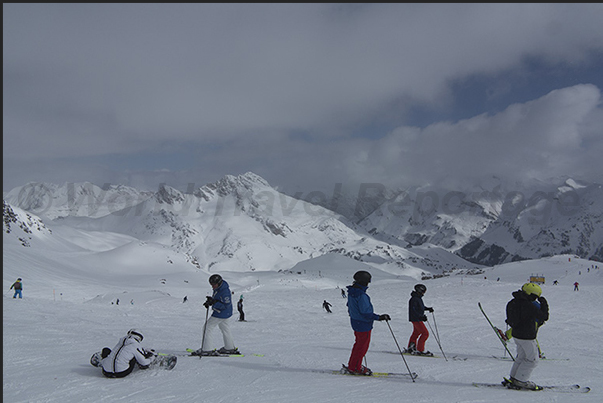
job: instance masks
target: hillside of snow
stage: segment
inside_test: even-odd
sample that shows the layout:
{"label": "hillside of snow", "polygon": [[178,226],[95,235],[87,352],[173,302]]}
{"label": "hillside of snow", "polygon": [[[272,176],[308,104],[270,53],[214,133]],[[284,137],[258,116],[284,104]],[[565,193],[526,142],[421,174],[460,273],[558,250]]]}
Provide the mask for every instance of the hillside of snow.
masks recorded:
{"label": "hillside of snow", "polygon": [[[220,272],[237,298],[243,294],[247,322],[237,322],[236,310],[231,322],[235,344],[247,356],[240,358],[203,358],[180,356],[175,370],[139,370],[123,379],[105,379],[89,362],[90,355],[106,346],[112,348],[120,336],[133,326],[143,331],[145,346],[169,353],[182,353],[186,347],[199,348],[206,311],[202,304],[211,290],[207,280],[209,274],[181,260],[167,261],[175,256],[152,245],[129,245],[138,255],[132,260],[133,251],[107,249],[111,239],[78,238],[79,247],[99,251],[93,258],[75,249],[65,254],[22,252],[27,249],[17,243],[6,243],[3,258],[3,398],[11,402],[144,402],[199,401],[265,403],[288,402],[298,403],[367,401],[398,402],[402,400],[440,402],[599,402],[603,397],[601,386],[603,358],[599,344],[602,329],[603,275],[593,262],[566,255],[487,268],[480,275],[456,275],[421,281],[411,275],[400,277],[339,254],[329,254],[300,262],[289,270],[245,272],[235,271]],[[476,305],[479,300],[494,323],[504,329],[504,308],[512,294],[533,274],[546,276],[543,292],[551,307],[551,318],[540,330],[538,340],[546,357],[533,372],[532,379],[541,384],[579,384],[593,388],[589,394],[569,394],[486,389],[473,386],[473,382],[498,382],[509,373],[511,361]],[[389,313],[392,321],[375,323],[366,363],[373,371],[406,372],[408,367],[419,375],[414,384],[409,378],[372,378],[340,376],[315,371],[337,370],[348,360],[354,339],[341,289],[350,284],[354,271],[366,269],[374,275],[368,290],[376,313]],[[413,328],[407,319],[409,293],[419,281],[428,286],[424,301],[435,309],[428,322],[432,333],[425,346],[442,358],[400,356],[398,346],[405,347]],[[18,276],[24,279],[23,300],[13,299],[9,288]],[[331,315],[321,308],[324,299],[333,304]],[[573,282],[580,281],[580,291],[573,291]],[[219,334],[214,346],[221,347]],[[436,326],[441,347],[436,343]]]}

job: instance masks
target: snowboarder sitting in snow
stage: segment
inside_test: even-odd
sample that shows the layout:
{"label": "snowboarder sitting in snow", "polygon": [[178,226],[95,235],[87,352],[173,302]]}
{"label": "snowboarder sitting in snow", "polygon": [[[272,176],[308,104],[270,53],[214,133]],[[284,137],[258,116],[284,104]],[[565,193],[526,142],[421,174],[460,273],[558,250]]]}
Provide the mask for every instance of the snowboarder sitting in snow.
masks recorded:
{"label": "snowboarder sitting in snow", "polygon": [[416,355],[426,355],[430,356],[434,355],[430,351],[425,351],[425,343],[429,335],[429,333],[424,323],[427,319],[424,313],[426,311],[433,312],[433,307],[425,307],[422,298],[426,292],[426,286],[422,284],[416,284],[411,294],[411,298],[409,301],[409,320],[413,325],[413,332],[411,335],[406,352]]}
{"label": "snowboarder sitting in snow", "polygon": [[19,298],[22,298],[22,288],[23,290],[22,279],[20,278],[18,278],[15,283],[12,284],[10,288],[11,289],[13,289],[14,287],[15,292],[13,298],[16,298],[18,294]]}
{"label": "snowboarder sitting in snow", "polygon": [[347,304],[352,328],[354,330],[355,340],[349,360],[348,365],[344,370],[355,375],[371,375],[372,371],[365,366],[361,365],[362,361],[368,350],[374,321],[391,320],[390,316],[387,314],[378,315],[374,313],[372,304],[366,291],[371,280],[371,274],[366,271],[359,271],[354,274],[354,281],[351,286],[347,286],[348,294],[348,300]]}
{"label": "snowboarder sitting in snow", "polygon": [[[134,370],[137,365],[141,369],[146,369],[152,364],[156,357],[153,351],[146,351],[140,344],[143,339],[142,333],[136,329],[130,329],[125,337],[120,338],[113,350],[106,347],[102,350],[101,359],[97,366],[101,366],[103,375],[109,378],[121,378],[127,376]],[[90,363],[95,364],[95,356],[93,356]]]}
{"label": "snowboarder sitting in snow", "polygon": [[323,302],[323,307],[328,313],[332,313],[332,310],[331,312],[330,308],[332,305],[325,300]]}
{"label": "snowboarder sitting in snow", "polygon": [[[517,355],[510,372],[510,387],[526,389],[538,389],[537,385],[530,381],[529,378],[533,370],[537,365],[539,356],[538,347],[536,340],[538,329],[545,321],[549,319],[549,308],[548,303],[545,298],[541,296],[542,292],[541,287],[534,283],[525,283],[521,289],[512,293],[513,299],[506,305],[506,313],[507,317],[506,322],[512,329],[512,335],[517,346]],[[539,306],[533,303],[538,300]]]}

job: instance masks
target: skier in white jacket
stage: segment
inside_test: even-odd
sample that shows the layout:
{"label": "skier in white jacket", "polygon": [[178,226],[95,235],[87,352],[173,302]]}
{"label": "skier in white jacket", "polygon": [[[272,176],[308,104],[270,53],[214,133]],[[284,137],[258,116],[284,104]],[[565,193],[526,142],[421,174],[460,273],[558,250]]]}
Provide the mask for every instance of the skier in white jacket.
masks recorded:
{"label": "skier in white jacket", "polygon": [[142,348],[141,343],[143,339],[142,333],[136,329],[130,329],[126,336],[122,337],[112,350],[105,348],[103,351],[101,363],[103,375],[110,378],[119,378],[127,376],[133,371],[137,364],[139,368],[144,369],[148,368],[150,364],[154,361],[155,357],[152,351],[147,351]]}

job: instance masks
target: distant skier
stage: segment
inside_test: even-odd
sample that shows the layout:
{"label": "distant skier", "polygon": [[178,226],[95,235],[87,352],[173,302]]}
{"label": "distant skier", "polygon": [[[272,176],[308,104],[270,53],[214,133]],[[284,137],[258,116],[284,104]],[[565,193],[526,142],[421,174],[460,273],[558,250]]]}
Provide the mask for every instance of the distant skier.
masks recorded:
{"label": "distant skier", "polygon": [[342,298],[347,298],[346,295],[345,291],[342,287],[341,292]]}
{"label": "distant skier", "polygon": [[187,302],[188,299],[186,295],[183,299],[183,303]]}
{"label": "distant skier", "polygon": [[243,309],[243,295],[241,295],[237,304],[237,309],[239,313],[239,321],[245,321],[245,315]]}
{"label": "distant skier", "polygon": [[350,357],[348,362],[347,371],[352,374],[357,375],[371,375],[372,371],[361,364],[363,359],[367,352],[370,344],[371,334],[374,321],[391,320],[390,316],[387,314],[378,315],[374,313],[372,304],[366,291],[371,280],[371,274],[366,271],[359,271],[354,274],[354,281],[352,285],[347,286],[348,294],[348,300],[347,304],[352,328],[354,330],[355,340]]}
{"label": "distant skier", "polygon": [[92,356],[91,360],[91,364],[101,367],[104,376],[110,378],[121,378],[130,374],[137,366],[141,369],[146,369],[152,364],[156,357],[154,352],[145,350],[140,344],[143,339],[142,333],[136,329],[130,329],[125,337],[121,338],[112,350],[106,347],[102,349],[100,364],[95,360],[99,357]]}
{"label": "distant skier", "polygon": [[579,291],[579,284],[580,283],[576,282],[574,284],[574,291]]}
{"label": "distant skier", "polygon": [[18,278],[15,283],[12,284],[9,290],[14,288],[15,292],[14,293],[13,298],[17,298],[17,294],[21,300],[22,298],[22,292],[23,288],[22,279],[20,278]]}
{"label": "distant skier", "polygon": [[324,299],[322,307],[329,313],[332,313],[331,309],[330,311],[331,304],[325,300]]}
{"label": "distant skier", "polygon": [[233,309],[232,305],[231,294],[228,283],[218,274],[214,274],[209,277],[209,282],[213,289],[213,293],[211,297],[208,296],[206,302],[203,304],[208,310],[211,305],[213,311],[211,316],[206,322],[204,330],[204,335],[201,348],[196,351],[194,355],[211,355],[216,353],[208,348],[212,341],[213,331],[218,326],[222,333],[224,344],[225,345],[216,352],[223,354],[239,354],[239,350],[235,347],[228,321],[232,314]]}
{"label": "distant skier", "polygon": [[427,319],[424,312],[427,311],[432,312],[434,311],[432,307],[425,307],[422,298],[426,292],[426,286],[422,284],[416,284],[411,294],[411,298],[409,301],[409,320],[413,325],[413,332],[410,337],[406,351],[414,355],[423,355],[430,356],[434,355],[430,351],[425,351],[425,343],[429,336],[429,333],[424,323]]}
{"label": "distant skier", "polygon": [[[536,339],[538,330],[549,318],[549,308],[547,300],[541,296],[542,292],[540,286],[534,283],[525,283],[521,289],[512,293],[513,299],[506,305],[506,323],[512,328],[512,335],[517,346],[517,355],[510,372],[510,382],[507,386],[515,388],[526,389],[536,389],[539,387],[529,380],[531,373],[538,363],[539,351]],[[532,302],[539,302],[539,307]]]}

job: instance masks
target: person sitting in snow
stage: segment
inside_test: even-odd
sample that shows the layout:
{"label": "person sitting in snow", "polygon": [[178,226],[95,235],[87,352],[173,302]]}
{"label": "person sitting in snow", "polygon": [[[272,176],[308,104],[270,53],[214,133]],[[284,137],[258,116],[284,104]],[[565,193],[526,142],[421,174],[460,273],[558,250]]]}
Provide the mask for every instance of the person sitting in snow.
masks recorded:
{"label": "person sitting in snow", "polygon": [[352,328],[354,330],[355,340],[350,357],[348,362],[348,366],[343,368],[348,373],[356,375],[371,375],[373,371],[361,364],[369,348],[372,330],[374,321],[391,320],[390,316],[387,314],[378,315],[374,313],[372,304],[366,291],[371,280],[371,274],[366,271],[358,271],[353,275],[354,280],[353,285],[347,286],[348,294],[348,300],[347,304]]}
{"label": "person sitting in snow", "polygon": [[[136,329],[130,329],[124,337],[120,338],[118,342],[112,350],[106,347],[102,350],[100,363],[96,365],[101,367],[104,376],[110,378],[121,378],[127,376],[137,367],[141,369],[146,369],[152,364],[156,357],[153,351],[146,351],[141,345],[143,338],[142,332]],[[95,365],[95,355],[91,360],[91,364]]]}

